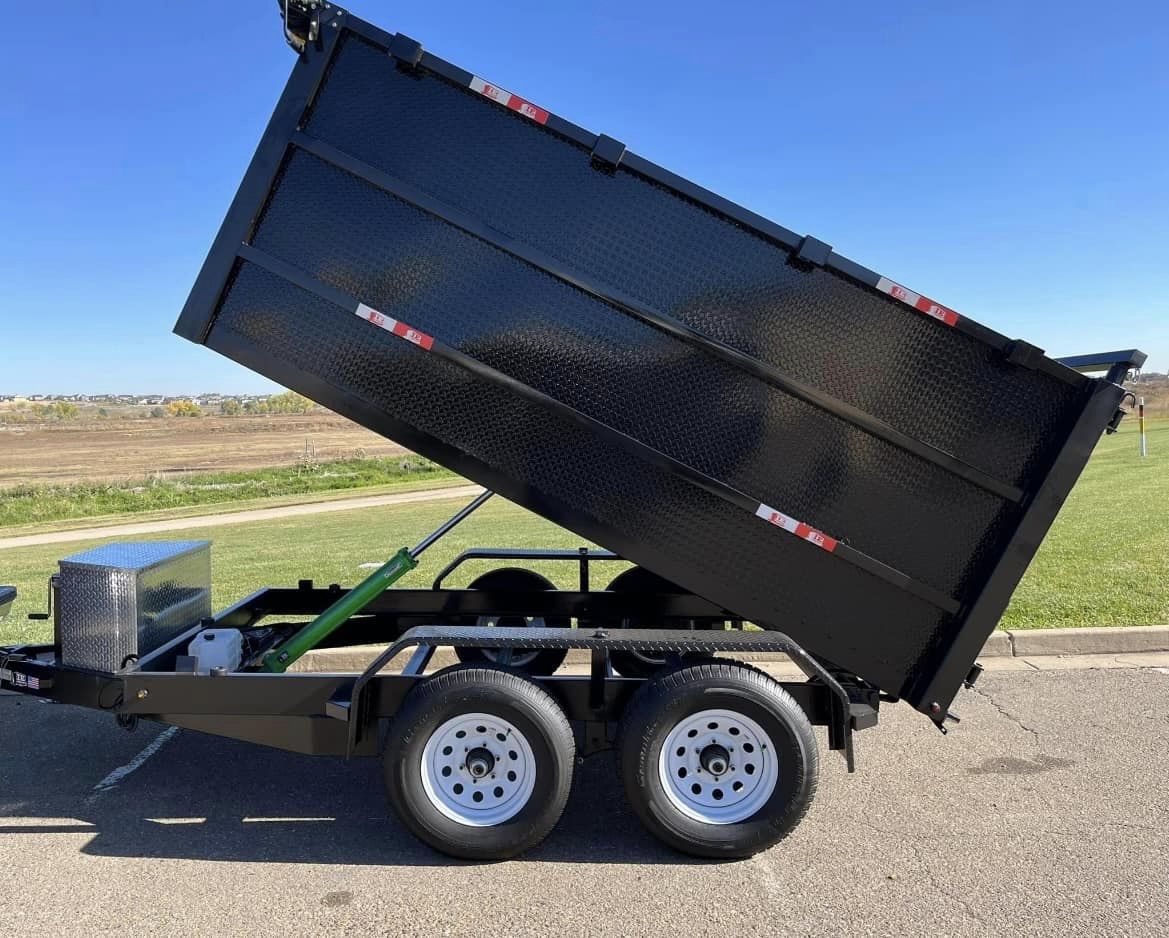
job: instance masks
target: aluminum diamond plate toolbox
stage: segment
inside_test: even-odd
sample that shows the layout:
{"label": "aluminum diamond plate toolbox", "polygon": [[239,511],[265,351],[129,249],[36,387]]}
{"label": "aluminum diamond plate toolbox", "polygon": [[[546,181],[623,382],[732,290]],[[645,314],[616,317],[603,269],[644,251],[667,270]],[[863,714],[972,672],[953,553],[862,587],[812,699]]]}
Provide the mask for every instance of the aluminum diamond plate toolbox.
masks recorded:
{"label": "aluminum diamond plate toolbox", "polygon": [[112,543],[61,560],[58,599],[58,637],[63,665],[115,672],[123,667],[130,656],[143,656],[167,643],[211,614],[210,577],[210,542],[205,541]]}
{"label": "aluminum diamond plate toolbox", "polygon": [[741,208],[522,97],[425,52],[418,43],[341,13],[299,59],[175,330],[326,405],[752,621],[786,632],[812,652],[935,715],[949,704],[1123,393],[1114,383],[1089,379],[832,250]]}

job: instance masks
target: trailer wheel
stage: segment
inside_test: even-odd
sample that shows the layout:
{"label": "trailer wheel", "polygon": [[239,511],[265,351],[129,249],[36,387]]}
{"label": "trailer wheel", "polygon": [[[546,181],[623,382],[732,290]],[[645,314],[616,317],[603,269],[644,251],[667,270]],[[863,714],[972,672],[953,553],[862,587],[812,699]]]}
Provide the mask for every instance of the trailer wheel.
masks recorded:
{"label": "trailer wheel", "polygon": [[680,851],[700,857],[746,858],[777,843],[799,823],[811,803],[818,779],[818,755],[812,727],[800,706],[778,683],[760,671],[738,662],[713,661],[672,671],[646,683],[631,702],[623,720],[617,747],[619,773],[632,807],[646,828],[662,841]]}
{"label": "trailer wheel", "polygon": [[515,856],[541,842],[558,822],[569,796],[575,756],[574,736],[565,715],[551,696],[523,676],[497,668],[454,666],[415,687],[392,720],[384,760],[385,781],[390,804],[407,828],[418,838],[443,853],[464,859],[489,860]]}
{"label": "trailer wheel", "polygon": [[[479,665],[500,663],[529,674],[544,676],[554,674],[567,656],[567,649],[514,649],[509,662],[502,662],[499,650],[473,647],[456,647],[455,652],[460,662]],[[469,585],[469,589],[505,592],[541,592],[557,589],[553,583],[539,574],[523,568],[500,568],[480,576]],[[571,627],[571,619],[567,617],[482,616],[461,623],[481,627],[497,626],[567,628]]]}
{"label": "trailer wheel", "polygon": [[[632,567],[617,575],[607,587],[607,591],[623,593],[653,593],[676,594],[683,592],[680,588],[654,573],[641,567]],[[614,671],[625,677],[636,678],[649,678],[661,670],[666,664],[665,657],[651,652],[642,652],[615,650],[609,654]],[[669,627],[659,622],[645,623],[637,620],[629,619],[617,624],[618,628],[640,628]]]}

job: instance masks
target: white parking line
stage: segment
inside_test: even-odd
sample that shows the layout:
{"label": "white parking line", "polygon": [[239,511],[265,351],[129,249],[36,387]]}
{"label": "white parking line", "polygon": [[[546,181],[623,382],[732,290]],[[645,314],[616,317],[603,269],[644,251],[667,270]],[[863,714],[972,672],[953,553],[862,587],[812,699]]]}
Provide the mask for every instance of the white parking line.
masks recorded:
{"label": "white parking line", "polygon": [[332,816],[328,817],[321,816],[303,817],[260,817],[246,816],[241,819],[243,823],[295,823],[318,822],[334,822],[338,819]]}
{"label": "white parking line", "polygon": [[179,727],[171,726],[161,732],[140,752],[128,763],[115,769],[97,784],[86,800],[88,804],[93,801],[103,793],[115,787],[128,776],[137,770],[154,755],[179,732]]}
{"label": "white parking line", "polygon": [[201,824],[206,823],[207,818],[203,817],[185,817],[181,818],[146,818],[145,820],[151,823],[162,825],[184,825]]}

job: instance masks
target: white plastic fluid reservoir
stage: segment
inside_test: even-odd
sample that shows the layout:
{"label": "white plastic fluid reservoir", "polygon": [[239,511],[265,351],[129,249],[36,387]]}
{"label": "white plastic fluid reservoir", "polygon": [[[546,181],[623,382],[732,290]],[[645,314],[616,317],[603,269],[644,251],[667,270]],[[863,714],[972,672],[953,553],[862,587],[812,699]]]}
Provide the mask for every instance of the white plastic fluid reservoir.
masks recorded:
{"label": "white plastic fluid reservoir", "polygon": [[235,672],[241,666],[243,651],[243,643],[241,631],[234,629],[206,629],[199,633],[190,644],[187,654],[198,659],[196,671],[205,675],[215,668],[222,668],[229,672]]}

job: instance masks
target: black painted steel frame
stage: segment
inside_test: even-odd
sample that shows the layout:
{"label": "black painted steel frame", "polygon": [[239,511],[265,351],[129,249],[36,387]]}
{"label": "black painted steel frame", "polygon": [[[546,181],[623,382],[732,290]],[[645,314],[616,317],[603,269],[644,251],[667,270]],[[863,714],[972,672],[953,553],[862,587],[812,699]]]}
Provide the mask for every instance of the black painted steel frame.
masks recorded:
{"label": "black painted steel frame", "polygon": [[[1084,464],[1100,432],[1110,423],[1124,392],[1112,382],[1092,380],[1039,354],[1036,350],[962,316],[955,327],[997,353],[1060,380],[1083,394],[1084,408],[1038,490],[1026,492],[920,440],[916,440],[860,410],[785,375],[629,297],[621,295],[446,206],[381,171],[301,131],[302,121],[321,85],[341,36],[349,30],[397,55],[406,49],[407,62],[466,87],[471,74],[430,54],[405,37],[392,35],[357,18],[330,10],[314,48],[298,62],[178,322],[176,332],[196,342],[205,342],[234,266],[243,259],[343,308],[355,309],[358,300],[247,243],[290,148],[306,151],[404,200],[652,326],[734,364],[775,386],[1020,507],[1014,531],[978,595],[962,602],[842,542],[837,556],[945,611],[960,623],[947,647],[935,648],[929,666],[902,695],[940,724],[982,643],[994,628],[1029,561]],[[247,366],[281,380],[280,367],[291,383],[334,409],[513,498],[523,489],[526,505],[563,524],[559,506],[463,452],[419,432],[358,398],[292,366],[275,366],[252,343],[230,334],[218,338],[216,349]],[[800,236],[632,154],[622,152],[621,165],[756,232],[804,260],[831,269],[860,284],[876,289],[880,275],[834,253],[826,243]],[[564,416],[738,506],[753,510],[757,500],[595,420],[437,341],[432,352]],[[551,113],[545,128],[597,153],[607,140]],[[627,545],[610,540],[611,544],[624,552]]]}
{"label": "black painted steel frame", "polygon": [[1141,368],[1147,359],[1146,354],[1136,349],[1128,349],[1064,357],[1056,359],[1061,365],[1081,373],[1106,372],[1106,380],[1118,385],[1124,382],[1129,371]]}
{"label": "black painted steel frame", "polygon": [[[210,676],[170,670],[182,643],[173,643],[148,663],[148,670],[136,665],[114,674],[61,666],[50,644],[0,649],[0,688],[112,713],[123,719],[140,718],[296,752],[318,755],[377,756],[380,722],[394,715],[409,692],[426,677],[422,674],[436,646],[591,649],[593,666],[588,676],[532,677],[559,702],[568,718],[584,726],[585,752],[606,748],[627,702],[644,681],[614,676],[607,657],[614,649],[662,652],[678,657],[740,652],[785,652],[810,677],[806,683],[783,682],[813,724],[827,726],[829,749],[842,751],[850,772],[856,767],[851,733],[877,724],[878,692],[862,684],[846,686],[787,637],[775,632],[685,632],[655,629],[615,630],[437,626],[421,626],[405,632],[361,674],[238,673]],[[410,648],[416,650],[400,673],[381,673],[390,661]]]}
{"label": "black painted steel frame", "polygon": [[493,548],[473,548],[463,551],[437,574],[432,586],[435,590],[441,589],[446,578],[466,562],[477,559],[520,561],[546,561],[550,560],[575,561],[579,569],[579,590],[586,593],[590,588],[590,572],[592,564],[599,561],[619,561],[623,559],[616,553],[602,549],[582,547],[576,550],[561,549]]}
{"label": "black painted steel frame", "polygon": [[[635,594],[610,592],[603,590],[552,590],[540,592],[503,592],[463,589],[415,589],[395,588],[384,593],[367,606],[359,619],[375,620],[381,617],[422,617],[505,616],[572,617],[590,623],[613,622],[628,617],[644,621],[674,619],[725,621],[735,617],[727,611],[692,594]],[[346,591],[340,586],[315,587],[309,579],[296,588],[264,588],[217,614],[214,621],[218,627],[247,628],[266,618],[318,615]],[[386,641],[398,638],[395,633]]]}

